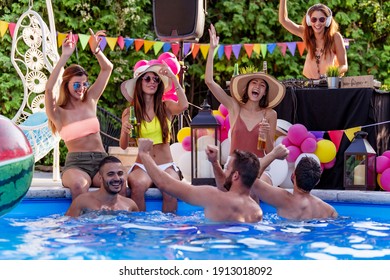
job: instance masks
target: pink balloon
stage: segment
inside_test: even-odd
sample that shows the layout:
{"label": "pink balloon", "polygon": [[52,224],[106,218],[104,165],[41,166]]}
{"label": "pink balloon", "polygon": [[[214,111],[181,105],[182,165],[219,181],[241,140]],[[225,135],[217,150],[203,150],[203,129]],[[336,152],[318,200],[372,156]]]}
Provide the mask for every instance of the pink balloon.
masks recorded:
{"label": "pink balloon", "polygon": [[380,182],[383,189],[387,191],[390,191],[390,168],[389,168],[385,170],[382,174],[380,178]]}
{"label": "pink balloon", "polygon": [[175,55],[173,53],[169,52],[165,52],[161,54],[158,58],[159,61],[161,62],[168,58],[172,58],[177,59]]}
{"label": "pink balloon", "polygon": [[317,139],[315,135],[311,132],[309,131],[307,134],[307,138],[313,138],[315,141]]}
{"label": "pink balloon", "polygon": [[382,156],[378,156],[376,159],[376,172],[380,174],[384,172],[387,168],[390,168],[390,158],[387,157],[383,155]]}
{"label": "pink balloon", "polygon": [[142,60],[138,61],[134,66],[133,69],[134,71],[138,68],[145,65],[148,65],[148,61],[146,60]]}
{"label": "pink balloon", "polygon": [[390,150],[385,151],[382,155],[382,156],[386,156],[386,157],[390,158]]}
{"label": "pink balloon", "polygon": [[183,138],[182,142],[182,146],[185,151],[191,151],[191,136],[187,136]]}
{"label": "pink balloon", "polygon": [[304,139],[305,140],[308,132],[305,126],[301,124],[295,124],[291,126],[288,131],[287,136],[289,138],[290,142],[297,146],[300,146]]}
{"label": "pink balloon", "polygon": [[284,139],[283,137],[282,144],[286,146],[286,147],[293,146],[293,145],[289,139],[287,138],[289,137],[285,137]]}
{"label": "pink balloon", "polygon": [[323,164],[324,169],[329,169],[333,167],[334,167],[336,160],[336,156],[334,159],[327,163],[321,163],[322,166]]}
{"label": "pink balloon", "polygon": [[167,64],[167,65],[172,71],[176,76],[180,71],[180,64],[176,58],[175,59],[171,58],[168,58],[163,61]]}
{"label": "pink balloon", "polygon": [[295,162],[298,157],[301,153],[301,150],[297,147],[293,145],[289,146],[287,148],[289,151],[289,153],[286,159],[287,161],[293,163],[291,162]]}
{"label": "pink balloon", "polygon": [[221,128],[220,138],[221,139],[219,139],[221,143],[228,138],[228,129],[227,131],[224,127],[222,130]]}
{"label": "pink balloon", "polygon": [[307,138],[301,143],[300,147],[302,152],[305,153],[314,153],[316,151],[317,147],[317,141],[313,138]]}
{"label": "pink balloon", "polygon": [[222,116],[218,115],[214,115],[214,116],[218,122],[221,126],[222,128],[224,124],[224,118]]}
{"label": "pink balloon", "polygon": [[159,60],[153,59],[149,61],[148,64],[149,65],[161,64],[161,62]]}
{"label": "pink balloon", "polygon": [[227,108],[222,104],[220,104],[218,108],[218,109],[225,118],[228,114],[229,113]]}
{"label": "pink balloon", "polygon": [[229,131],[230,127],[230,124],[229,115],[226,115],[224,122],[224,126],[227,131]]}

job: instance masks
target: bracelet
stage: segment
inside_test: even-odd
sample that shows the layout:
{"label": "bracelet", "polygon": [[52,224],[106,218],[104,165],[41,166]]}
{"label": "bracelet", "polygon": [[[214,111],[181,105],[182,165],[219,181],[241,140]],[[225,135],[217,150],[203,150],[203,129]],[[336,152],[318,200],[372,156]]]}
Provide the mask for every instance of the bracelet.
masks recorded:
{"label": "bracelet", "polygon": [[97,55],[100,51],[100,49],[101,51],[100,46],[97,51],[92,54]]}

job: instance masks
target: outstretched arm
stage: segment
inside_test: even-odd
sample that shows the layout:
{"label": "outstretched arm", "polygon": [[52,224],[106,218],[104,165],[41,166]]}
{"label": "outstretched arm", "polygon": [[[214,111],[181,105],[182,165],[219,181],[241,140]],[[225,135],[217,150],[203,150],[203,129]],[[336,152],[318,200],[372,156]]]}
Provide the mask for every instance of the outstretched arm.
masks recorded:
{"label": "outstretched arm", "polygon": [[288,14],[287,4],[287,0],[280,0],[279,11],[279,21],[282,25],[285,28],[291,33],[300,37],[303,38],[304,31],[304,27],[301,25],[299,25],[289,19]]}

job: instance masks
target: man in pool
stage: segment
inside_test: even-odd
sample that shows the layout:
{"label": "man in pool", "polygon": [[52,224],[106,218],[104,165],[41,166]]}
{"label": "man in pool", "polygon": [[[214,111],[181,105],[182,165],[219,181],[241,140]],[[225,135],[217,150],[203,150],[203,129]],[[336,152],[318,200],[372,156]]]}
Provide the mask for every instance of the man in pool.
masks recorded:
{"label": "man in pool", "polygon": [[153,144],[150,139],[138,139],[138,152],[147,171],[156,186],[161,190],[189,204],[204,207],[205,218],[215,221],[257,222],[262,220],[262,211],[259,205],[250,196],[250,190],[253,183],[256,179],[259,172],[260,163],[257,157],[252,153],[236,150],[233,155],[226,170],[227,177],[225,183],[226,187],[230,191],[224,192],[210,185],[194,186],[183,181],[178,180],[158,168],[150,154]]}
{"label": "man in pool", "polygon": [[99,167],[100,188],[96,191],[91,191],[77,196],[72,202],[66,214],[67,216],[76,217],[87,211],[100,210],[106,210],[115,211],[120,210],[135,211],[139,211],[137,205],[132,199],[119,195],[119,193],[126,183],[125,170],[120,160],[113,156],[107,156],[100,162]]}

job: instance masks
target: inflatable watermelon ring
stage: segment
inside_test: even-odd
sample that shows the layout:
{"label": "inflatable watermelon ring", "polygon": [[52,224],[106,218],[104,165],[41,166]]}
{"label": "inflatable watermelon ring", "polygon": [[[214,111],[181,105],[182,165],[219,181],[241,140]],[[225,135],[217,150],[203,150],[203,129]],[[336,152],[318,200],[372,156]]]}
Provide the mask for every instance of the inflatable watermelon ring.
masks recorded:
{"label": "inflatable watermelon ring", "polygon": [[0,217],[13,209],[23,198],[31,185],[34,168],[34,155],[31,146],[22,130],[18,127],[9,119],[0,115]]}

